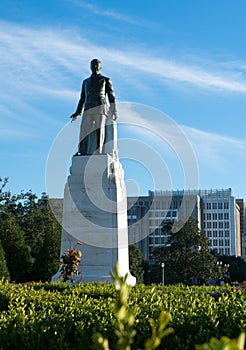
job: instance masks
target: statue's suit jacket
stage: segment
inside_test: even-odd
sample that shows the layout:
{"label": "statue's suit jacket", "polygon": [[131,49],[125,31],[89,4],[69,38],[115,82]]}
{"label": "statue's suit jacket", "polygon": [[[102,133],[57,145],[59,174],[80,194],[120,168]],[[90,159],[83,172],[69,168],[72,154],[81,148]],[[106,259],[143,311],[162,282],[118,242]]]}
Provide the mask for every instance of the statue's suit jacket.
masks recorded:
{"label": "statue's suit jacket", "polygon": [[[88,78],[83,81],[80,99],[78,105],[77,109],[75,113],[77,115],[81,114],[84,109],[84,113],[85,112],[95,107],[96,114],[102,114],[107,115],[107,106],[106,95],[111,107],[115,106],[115,96],[110,78],[104,76],[100,74],[97,75],[92,75]],[[115,112],[114,109],[110,111]],[[93,111],[90,112],[93,113]]]}
{"label": "statue's suit jacket", "polygon": [[[80,98],[75,115],[79,115],[83,113],[83,116],[80,131],[79,153],[84,154],[93,154],[98,148],[102,149],[104,142],[113,139],[112,123],[111,118],[107,118],[108,114],[108,108],[106,98],[107,97],[110,104],[110,108],[109,111],[111,115],[116,113],[116,109],[115,96],[110,78],[104,76],[100,74],[96,75],[92,75],[83,81]],[[105,138],[105,124],[107,124],[106,139]]]}

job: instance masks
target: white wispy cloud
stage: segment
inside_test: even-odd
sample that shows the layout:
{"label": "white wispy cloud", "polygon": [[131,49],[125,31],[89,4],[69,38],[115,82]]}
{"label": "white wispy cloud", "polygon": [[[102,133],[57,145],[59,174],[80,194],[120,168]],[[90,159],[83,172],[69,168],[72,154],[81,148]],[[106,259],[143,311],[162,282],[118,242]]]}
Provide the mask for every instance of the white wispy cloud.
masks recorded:
{"label": "white wispy cloud", "polygon": [[91,3],[91,2],[72,0],[73,4],[77,6],[82,7],[88,10],[94,14],[97,15],[105,17],[122,22],[123,22],[134,25],[145,25],[146,23],[145,21],[132,17],[134,16],[129,16],[116,12],[112,10],[105,10],[105,8],[103,8]]}
{"label": "white wispy cloud", "polygon": [[[131,132],[131,128],[135,127],[133,136],[138,138],[145,144],[159,152],[163,158],[167,161],[173,158],[178,159],[185,173],[189,172],[189,179],[198,174],[197,167],[203,169],[203,173],[218,174],[227,174],[231,173],[231,168],[234,167],[240,169],[244,166],[246,158],[246,140],[221,134],[208,132],[195,128],[184,125],[179,125],[173,120],[162,112],[143,105],[131,103],[122,103],[119,107],[122,116],[121,120],[128,127],[126,135]],[[175,163],[174,173],[177,171],[177,164]]]}
{"label": "white wispy cloud", "polygon": [[[140,51],[130,49],[120,50],[110,47],[103,47],[78,35],[68,31],[61,32],[53,28],[43,28],[35,29],[14,25],[10,23],[0,22],[0,43],[1,55],[0,59],[1,91],[5,91],[16,89],[23,94],[27,94],[39,89],[44,93],[57,95],[61,86],[69,86],[74,78],[88,73],[88,62],[91,58],[91,53],[103,59],[104,65],[109,65],[114,74],[130,74],[136,81],[145,79],[154,78],[164,85],[168,83],[190,84],[201,89],[246,93],[246,80],[243,75],[239,73],[239,65],[234,69],[228,69],[217,61],[218,70],[203,67],[203,68],[176,60],[176,61],[164,57],[160,59],[152,56],[148,53],[144,54]],[[71,91],[62,91],[63,98],[71,98]]]}
{"label": "white wispy cloud", "polygon": [[185,126],[182,127],[193,148],[199,162],[201,164],[206,167],[212,171],[216,169],[223,173],[226,169],[230,171],[232,166],[236,168],[239,167],[241,168],[244,164],[246,159],[246,140],[238,138],[232,137],[227,136],[214,133],[205,132],[205,131]]}
{"label": "white wispy cloud", "polygon": [[210,144],[219,146],[223,145],[227,145],[229,147],[233,147],[237,148],[240,152],[245,152],[246,150],[246,140],[241,139],[239,138],[235,138],[224,135],[213,133],[205,132],[205,131],[190,127],[184,126],[182,126],[182,127],[186,133],[190,136],[194,143],[199,144],[200,144],[199,140],[203,140],[204,144],[203,145],[204,148]]}
{"label": "white wispy cloud", "polygon": [[17,129],[1,128],[0,132],[0,136],[1,140],[6,140],[13,139],[17,141],[18,140],[25,140],[27,137],[30,138],[30,134],[28,131],[24,130]]}

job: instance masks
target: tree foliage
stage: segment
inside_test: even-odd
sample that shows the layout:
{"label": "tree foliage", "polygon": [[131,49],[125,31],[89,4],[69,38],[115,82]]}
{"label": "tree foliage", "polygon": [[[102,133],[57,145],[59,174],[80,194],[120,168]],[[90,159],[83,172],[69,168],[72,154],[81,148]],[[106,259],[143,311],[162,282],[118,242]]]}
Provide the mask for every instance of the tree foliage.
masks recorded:
{"label": "tree foliage", "polygon": [[59,267],[61,229],[60,225],[55,218],[49,206],[47,195],[43,194],[41,198],[36,202],[32,203],[32,197],[26,204],[27,209],[25,215],[22,220],[21,226],[25,232],[25,239],[27,243],[31,248],[32,255],[34,259],[31,276],[34,281],[40,280],[44,281],[49,280],[52,275],[56,273]]}
{"label": "tree foliage", "polygon": [[229,265],[228,270],[228,276],[230,280],[229,281],[243,283],[241,282],[246,281],[246,263],[241,257],[229,256],[218,256],[217,258],[222,262],[222,266]]}
{"label": "tree foliage", "polygon": [[136,282],[139,283],[143,283],[144,272],[143,267],[143,263],[142,254],[140,250],[135,246],[133,245],[129,245],[129,265],[131,274],[135,277],[136,277]]}
{"label": "tree foliage", "polygon": [[33,261],[30,248],[25,242],[24,237],[24,233],[21,229],[13,213],[7,211],[0,214],[0,239],[4,250],[8,268],[12,281],[21,282],[27,279],[30,272]]}
{"label": "tree foliage", "polygon": [[165,280],[170,283],[189,283],[191,279],[195,279],[202,283],[209,280],[215,276],[217,269],[216,264],[217,258],[210,253],[208,249],[209,245],[209,241],[204,233],[199,230],[197,221],[193,218],[189,218],[186,223],[181,222],[175,223],[167,223],[163,228],[166,234],[170,234],[167,244],[168,245],[157,248],[154,252],[154,256],[157,264],[157,270],[160,274],[160,265],[163,261],[165,264]]}
{"label": "tree foliage", "polygon": [[59,256],[61,232],[60,226],[53,214],[48,204],[48,198],[44,193],[40,199],[30,191],[13,196],[10,192],[5,190],[8,180],[6,179],[0,179],[0,238],[5,255],[7,265],[11,280],[18,282],[24,282],[29,280],[42,281],[50,280],[51,276],[56,273],[59,267]]}
{"label": "tree foliage", "polygon": [[10,276],[8,269],[7,262],[6,262],[4,249],[3,248],[1,243],[0,246],[0,278],[4,278],[8,280]]}

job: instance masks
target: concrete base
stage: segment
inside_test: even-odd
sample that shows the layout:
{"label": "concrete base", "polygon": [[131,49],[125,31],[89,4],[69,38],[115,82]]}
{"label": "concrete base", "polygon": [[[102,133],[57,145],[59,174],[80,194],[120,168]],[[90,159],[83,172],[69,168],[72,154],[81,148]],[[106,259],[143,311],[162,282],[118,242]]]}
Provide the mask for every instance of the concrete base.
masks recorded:
{"label": "concrete base", "polygon": [[[78,247],[82,252],[82,256],[79,268],[80,274],[77,279],[78,282],[112,282],[110,274],[114,269],[116,262],[119,262],[121,276],[128,274],[128,284],[133,285],[136,283],[135,277],[131,276],[129,270],[128,243],[127,206],[125,185],[123,175],[123,170],[119,160],[108,154],[103,155],[81,156],[74,156],[72,159],[72,165],[70,169],[70,175],[66,184],[64,194],[62,227],[61,256],[69,248],[75,246],[78,241],[83,242],[83,245]],[[51,279],[55,280],[59,278],[59,272]]]}

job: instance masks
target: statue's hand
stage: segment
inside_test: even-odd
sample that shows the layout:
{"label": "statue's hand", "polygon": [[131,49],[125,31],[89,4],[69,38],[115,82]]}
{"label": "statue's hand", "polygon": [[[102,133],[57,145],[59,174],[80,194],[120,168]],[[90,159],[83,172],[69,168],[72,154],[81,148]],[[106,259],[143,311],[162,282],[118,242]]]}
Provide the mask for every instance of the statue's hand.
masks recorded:
{"label": "statue's hand", "polygon": [[69,117],[72,118],[71,122],[75,121],[76,120],[78,116],[74,113],[75,114],[73,114]]}
{"label": "statue's hand", "polygon": [[118,116],[117,117],[117,113],[113,113],[112,116],[112,120],[116,121],[114,120],[116,120]]}
{"label": "statue's hand", "polygon": [[117,112],[116,105],[115,103],[111,103],[109,109],[109,117],[113,120],[115,121],[117,118]]}

